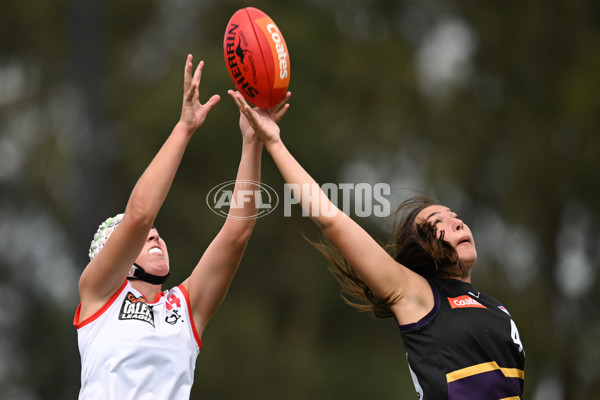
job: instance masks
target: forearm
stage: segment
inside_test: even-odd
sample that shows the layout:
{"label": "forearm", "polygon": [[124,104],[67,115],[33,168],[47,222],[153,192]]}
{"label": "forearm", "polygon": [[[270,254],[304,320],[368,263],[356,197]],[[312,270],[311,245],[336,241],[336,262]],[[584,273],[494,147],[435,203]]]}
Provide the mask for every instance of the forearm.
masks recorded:
{"label": "forearm", "polygon": [[183,156],[185,150],[193,133],[184,124],[178,123],[173,130],[159,151],[144,172],[136,184],[129,199],[126,209],[125,214],[135,218],[141,223],[150,227],[164,202],[169,191]]}
{"label": "forearm", "polygon": [[334,217],[342,215],[341,211],[334,205],[320,188],[316,181],[311,177],[292,155],[281,141],[277,141],[267,145],[266,147],[281,173],[290,190],[293,197],[319,228],[323,229],[332,223]]}
{"label": "forearm", "polygon": [[267,144],[266,148],[275,162],[286,182],[300,189],[293,193],[295,198],[328,240],[332,243],[349,265],[367,284],[375,294],[386,298],[393,295],[398,282],[405,287],[407,268],[399,269],[396,261],[392,259],[384,248],[376,241],[357,223],[335,206],[312,178],[293,157],[281,141],[277,140],[271,144]]}
{"label": "forearm", "polygon": [[254,226],[258,210],[257,207],[256,197],[260,188],[261,157],[263,146],[261,140],[256,140],[248,141],[244,140],[242,147],[242,153],[236,177],[236,181],[232,195],[232,199],[226,223],[224,229],[233,229],[237,231],[234,235],[241,235],[240,237],[248,237]]}

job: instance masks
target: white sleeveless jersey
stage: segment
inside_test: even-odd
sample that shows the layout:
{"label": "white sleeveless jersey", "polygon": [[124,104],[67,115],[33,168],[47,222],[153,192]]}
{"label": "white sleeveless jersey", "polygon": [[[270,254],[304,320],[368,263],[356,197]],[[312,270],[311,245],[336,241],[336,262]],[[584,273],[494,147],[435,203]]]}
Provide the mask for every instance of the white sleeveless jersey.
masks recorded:
{"label": "white sleeveless jersey", "polygon": [[78,342],[82,367],[79,400],[149,400],[154,399],[189,400],[194,375],[195,363],[201,347],[201,342],[193,323],[187,290],[181,285],[168,291],[161,292],[151,303],[126,280],[122,286],[97,313],[83,321],[79,321],[80,305],[76,311],[74,323],[78,333]]}

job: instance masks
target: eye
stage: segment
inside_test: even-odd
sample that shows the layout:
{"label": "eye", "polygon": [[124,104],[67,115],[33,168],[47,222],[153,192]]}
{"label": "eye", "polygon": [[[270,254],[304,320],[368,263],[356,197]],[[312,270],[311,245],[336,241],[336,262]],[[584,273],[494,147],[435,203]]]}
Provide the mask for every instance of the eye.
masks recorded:
{"label": "eye", "polygon": [[443,222],[439,219],[434,219],[436,220],[430,221],[431,225],[435,227],[440,223]]}
{"label": "eye", "polygon": [[436,234],[436,235],[440,235],[440,231],[441,233],[442,238],[444,234],[442,229],[441,232],[438,227],[438,226],[442,221],[439,219],[434,219],[436,220],[429,221],[430,226],[431,226]]}

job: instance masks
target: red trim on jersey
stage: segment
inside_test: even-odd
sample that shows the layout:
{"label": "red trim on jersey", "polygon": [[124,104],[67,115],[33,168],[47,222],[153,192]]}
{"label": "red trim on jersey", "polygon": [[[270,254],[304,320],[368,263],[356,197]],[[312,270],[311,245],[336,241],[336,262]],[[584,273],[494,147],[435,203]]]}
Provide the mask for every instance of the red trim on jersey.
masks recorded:
{"label": "red trim on jersey", "polygon": [[79,321],[80,311],[81,307],[81,303],[79,304],[74,317],[73,324],[77,329],[79,329],[92,322],[101,316],[114,302],[119,295],[125,288],[128,282],[125,280],[121,287],[117,290],[101,308],[92,315],[83,321]]}
{"label": "red trim on jersey", "polygon": [[190,320],[193,333],[197,343],[200,349],[202,348],[202,343],[199,335],[196,329],[192,313],[192,310],[190,302],[189,295],[187,290],[183,284],[180,284],[178,287],[181,291],[183,294],[187,304],[188,312]]}
{"label": "red trim on jersey", "polygon": [[157,293],[152,303],[150,304],[154,304],[158,302],[164,295],[164,291],[159,291],[161,292]]}

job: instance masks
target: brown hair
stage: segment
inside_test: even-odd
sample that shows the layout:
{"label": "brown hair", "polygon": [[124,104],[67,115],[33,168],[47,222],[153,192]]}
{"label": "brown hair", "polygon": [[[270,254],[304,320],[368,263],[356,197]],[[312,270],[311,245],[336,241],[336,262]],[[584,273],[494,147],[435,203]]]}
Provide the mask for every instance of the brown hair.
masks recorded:
{"label": "brown hair", "polygon": [[[397,262],[426,278],[435,278],[457,276],[462,277],[466,276],[466,270],[453,246],[443,240],[445,232],[441,231],[439,239],[434,226],[426,222],[417,222],[416,217],[424,209],[430,206],[440,204],[434,197],[427,195],[417,195],[406,200],[398,207],[394,214],[394,228],[392,232],[390,242],[384,246]],[[367,285],[334,247],[328,243],[321,241],[316,243],[311,242],[326,258],[329,262],[329,268],[341,287],[342,297],[347,304],[361,311],[372,311],[376,317],[384,318],[394,316],[389,306],[397,300],[393,298],[382,299],[375,296]],[[458,267],[460,274],[449,272],[452,267]]]}

